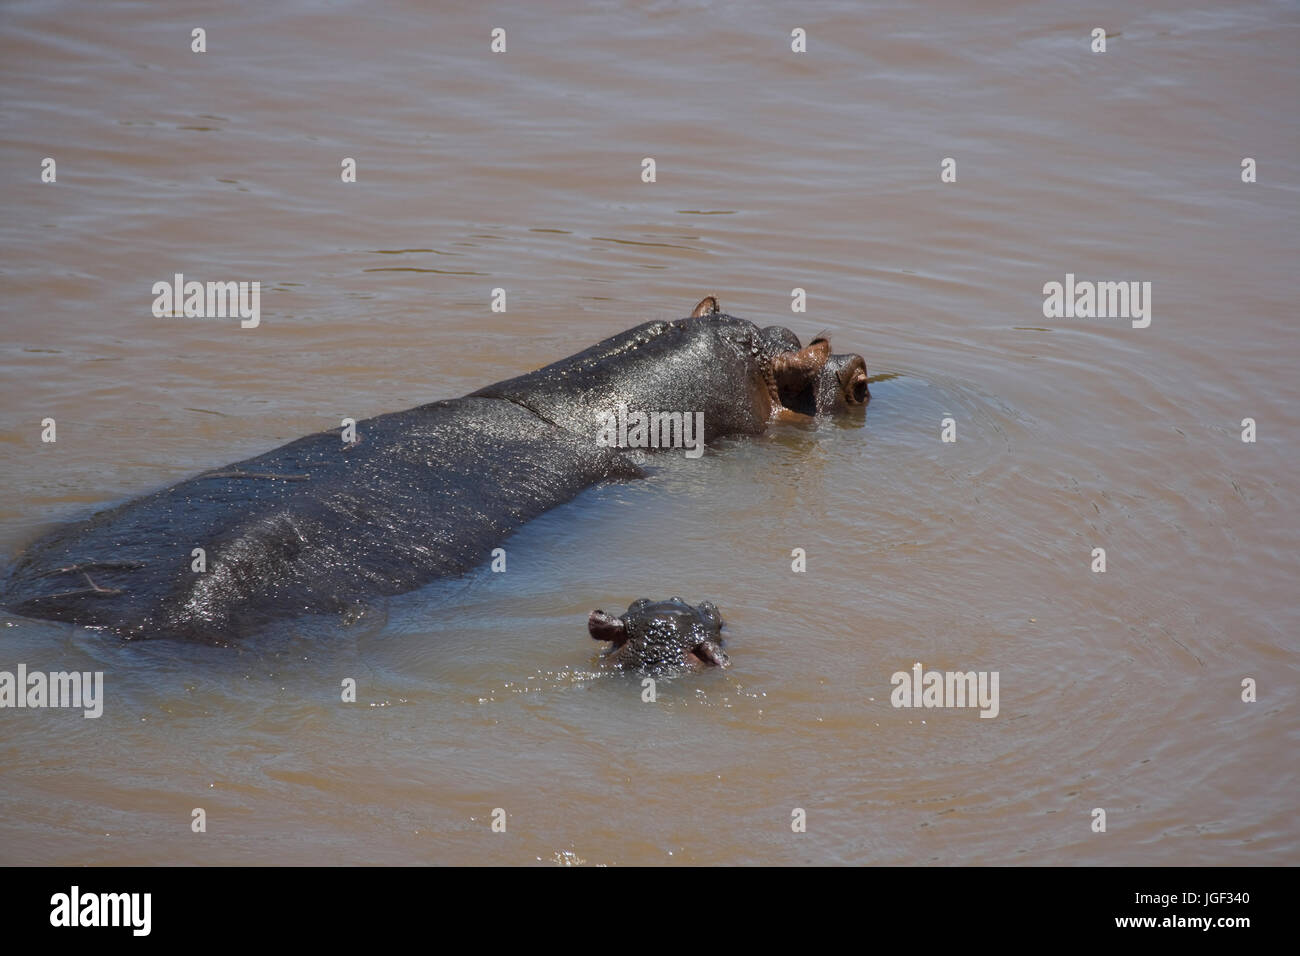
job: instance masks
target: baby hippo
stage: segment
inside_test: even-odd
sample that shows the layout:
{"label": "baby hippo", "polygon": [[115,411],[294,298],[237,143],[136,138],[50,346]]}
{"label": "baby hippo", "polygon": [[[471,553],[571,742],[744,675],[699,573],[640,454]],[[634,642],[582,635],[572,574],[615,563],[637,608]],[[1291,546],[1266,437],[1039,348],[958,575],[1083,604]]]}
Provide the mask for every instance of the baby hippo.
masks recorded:
{"label": "baby hippo", "polygon": [[694,608],[677,596],[668,601],[653,602],[645,598],[634,602],[622,616],[616,617],[599,610],[591,612],[588,625],[591,636],[596,640],[613,642],[611,647],[603,659],[617,668],[653,673],[710,666],[727,667],[731,663],[722,648],[720,632],[723,622],[717,607],[707,600]]}

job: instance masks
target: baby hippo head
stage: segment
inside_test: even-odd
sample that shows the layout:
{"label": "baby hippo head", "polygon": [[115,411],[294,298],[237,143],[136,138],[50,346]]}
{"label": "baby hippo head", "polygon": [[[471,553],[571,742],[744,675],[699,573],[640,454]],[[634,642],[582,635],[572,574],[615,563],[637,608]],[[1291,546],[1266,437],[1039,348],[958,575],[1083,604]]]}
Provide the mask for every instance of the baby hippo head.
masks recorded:
{"label": "baby hippo head", "polygon": [[588,625],[590,634],[595,640],[611,642],[611,646],[604,659],[615,667],[654,673],[679,669],[696,669],[709,666],[728,667],[730,662],[721,645],[722,618],[715,605],[707,600],[694,608],[677,596],[668,601],[653,602],[647,599],[635,601],[622,616],[615,617],[599,609],[590,613]]}

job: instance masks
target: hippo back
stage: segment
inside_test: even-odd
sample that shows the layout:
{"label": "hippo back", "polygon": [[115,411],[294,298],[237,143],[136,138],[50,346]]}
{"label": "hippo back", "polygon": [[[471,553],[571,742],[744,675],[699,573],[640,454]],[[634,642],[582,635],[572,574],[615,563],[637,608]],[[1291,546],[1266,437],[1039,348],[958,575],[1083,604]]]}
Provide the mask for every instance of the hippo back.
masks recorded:
{"label": "hippo back", "polygon": [[[357,423],[358,444],[343,444],[337,430],[310,435],[255,458],[212,471],[58,529],[26,548],[4,589],[3,603],[20,614],[112,629],[128,637],[171,635],[225,643],[280,617],[347,610],[371,596],[403,593],[443,575],[463,572],[488,558],[490,548],[519,526],[598,481],[639,476],[640,470],[622,455],[580,439],[510,403],[468,398],[435,403]],[[195,548],[203,548],[205,567],[195,568]]]}
{"label": "hippo back", "polygon": [[727,434],[756,434],[764,431],[772,406],[763,374],[769,351],[757,327],[749,321],[722,314],[671,321],[649,322],[606,339],[588,349],[539,370],[486,387],[472,395],[509,400],[578,435],[596,439],[609,415],[622,403],[631,412],[703,412],[706,442]]}

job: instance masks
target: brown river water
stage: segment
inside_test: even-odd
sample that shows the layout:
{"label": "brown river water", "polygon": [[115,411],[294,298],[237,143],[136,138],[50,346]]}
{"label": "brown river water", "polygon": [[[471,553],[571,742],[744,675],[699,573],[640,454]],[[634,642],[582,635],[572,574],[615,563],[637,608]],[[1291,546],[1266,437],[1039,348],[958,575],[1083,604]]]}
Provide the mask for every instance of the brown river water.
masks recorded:
{"label": "brown river water", "polygon": [[[560,3],[447,5],[344,1],[261,4],[6,2],[0,10],[3,337],[0,341],[0,558],[6,569],[43,529],[315,431],[470,391],[560,358],[649,318],[679,318],[709,292],[731,313],[864,354],[874,382],[866,415],[720,442],[699,460],[661,454],[649,480],[593,488],[508,540],[508,562],[396,598],[357,621],[303,620],[229,648],[121,639],[0,612],[0,669],[103,671],[103,716],[67,709],[0,709],[0,863],[21,864],[1298,864],[1297,689],[1297,217],[1300,10],[1295,3]],[[586,613],[677,594],[722,608],[732,668],[661,680],[650,704],[636,678],[598,673]],[[152,284],[173,277],[261,282],[261,325],[243,330],[237,319],[154,318]],[[927,670],[998,672],[999,710],[893,707],[891,676],[918,662]],[[1150,320],[1044,316],[1045,283],[1086,280],[1150,283]],[[57,420],[57,442],[41,442],[42,419]],[[192,28],[206,28],[206,53],[191,51]],[[343,158],[356,159],[357,183],[341,181]],[[506,30],[506,53],[489,50],[494,27]]]}

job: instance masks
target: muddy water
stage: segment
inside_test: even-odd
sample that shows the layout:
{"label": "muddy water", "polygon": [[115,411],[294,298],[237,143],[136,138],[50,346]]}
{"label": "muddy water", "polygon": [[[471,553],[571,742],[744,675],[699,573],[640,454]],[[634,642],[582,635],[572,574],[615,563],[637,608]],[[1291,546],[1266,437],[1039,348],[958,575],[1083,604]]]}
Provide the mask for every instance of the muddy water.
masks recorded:
{"label": "muddy water", "polygon": [[[1295,354],[1297,11],[1293,4],[985,4],[762,7],[735,4],[475,5],[472,15],[408,2],[207,6],[7,3],[0,14],[3,295],[0,545],[6,565],[45,527],[340,422],[451,396],[541,365],[648,318],[678,318],[709,291],[731,312],[863,353],[876,380],[866,417],[721,443],[698,461],[664,457],[649,481],[594,489],[511,538],[507,574],[479,572],[395,599],[356,622],[302,621],[233,650],[118,640],[4,614],[0,669],[104,671],[104,716],[53,710],[0,711],[0,863],[1296,863],[1297,409]],[[671,594],[715,600],[727,618],[732,669],[660,683],[658,703],[642,703],[636,681],[596,675],[586,612]],[[174,275],[262,282],[262,323],[152,317],[150,286]],[[999,712],[891,707],[892,673],[924,668],[999,672]],[[1124,319],[1044,318],[1044,283],[1079,279],[1152,282],[1150,327]],[[489,53],[490,29],[507,29],[507,54]],[[1104,55],[1088,50],[1094,25],[1111,34]],[[808,30],[808,53],[790,53],[792,28]],[[194,26],[207,27],[207,53],[189,51]],[[489,311],[492,288],[508,290],[508,312]],[[792,288],[807,289],[808,312],[791,314]],[[339,181],[343,157],[357,160],[358,183]],[[358,703],[339,702],[345,677],[358,681]],[[57,443],[39,441],[44,417],[57,419]],[[1245,156],[1258,161],[1258,183],[1240,181]],[[57,160],[57,183],[39,181],[45,156]],[[190,832],[193,808],[206,809],[207,834]],[[641,182],[642,158],[656,158],[657,182]],[[956,159],[956,182],[940,182],[942,158]],[[1258,702],[1240,700],[1245,677],[1258,681]],[[807,572],[791,572],[792,549],[806,549]],[[1257,421],[1258,442],[1240,440],[1245,417]]]}

